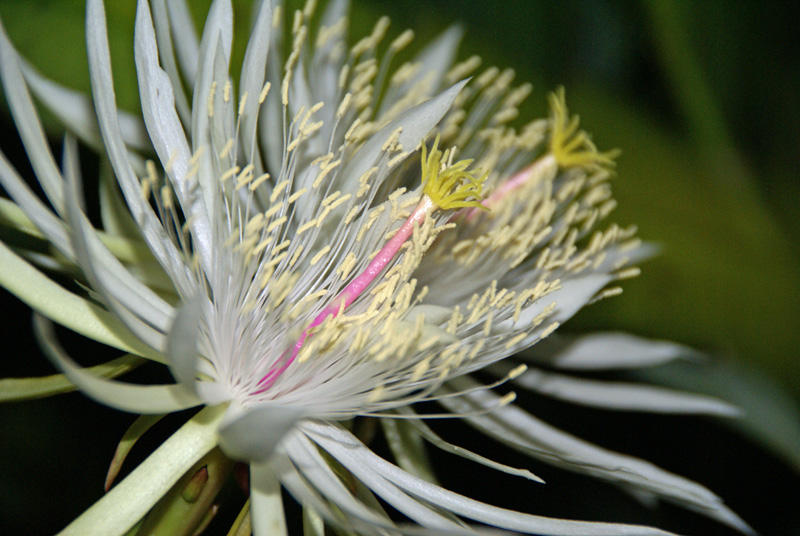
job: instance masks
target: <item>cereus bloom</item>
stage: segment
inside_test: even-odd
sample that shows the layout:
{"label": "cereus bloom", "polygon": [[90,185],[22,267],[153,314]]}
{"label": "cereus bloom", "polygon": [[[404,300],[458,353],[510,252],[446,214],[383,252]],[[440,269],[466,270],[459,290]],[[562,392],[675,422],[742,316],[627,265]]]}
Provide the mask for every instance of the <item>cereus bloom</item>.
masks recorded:
{"label": "cereus bloom", "polygon": [[[32,192],[3,157],[0,178],[12,201],[2,200],[3,213],[19,230],[52,246],[52,254],[2,244],[2,284],[36,310],[39,335],[51,358],[80,389],[102,403],[139,414],[160,414],[203,405],[203,409],[101,500],[66,529],[75,534],[124,534],[194,463],[218,444],[228,457],[250,463],[251,509],[256,534],[283,532],[280,486],[284,486],[305,508],[333,524],[364,533],[417,533],[424,528],[458,534],[474,532],[468,521],[520,532],[548,534],[662,534],[646,527],[553,519],[502,509],[453,493],[417,475],[407,437],[419,438],[480,463],[535,480],[535,476],[449,445],[424,424],[424,417],[458,416],[493,438],[547,462],[607,479],[641,495],[677,502],[746,531],[747,527],[707,489],[644,462],[584,443],[535,419],[494,390],[509,381],[574,401],[610,407],[729,414],[734,410],[722,402],[640,386],[588,382],[512,363],[505,358],[538,343],[587,303],[619,292],[614,282],[638,273],[631,265],[648,253],[632,229],[603,223],[615,206],[608,183],[613,154],[599,152],[566,109],[563,90],[550,96],[550,116],[515,128],[509,126],[531,86],[512,87],[513,73],[491,67],[480,72],[477,57],[452,65],[460,32],[450,29],[408,62],[394,69],[392,58],[413,39],[411,31],[386,40],[388,21],[382,18],[368,37],[346,47],[347,3],[333,0],[318,17],[311,2],[285,22],[280,6],[259,4],[238,82],[229,76],[233,14],[229,0],[215,0],[198,41],[183,2],[139,1],[135,25],[135,57],[144,123],[116,108],[102,1],[87,0],[86,28],[92,91],[91,100],[45,79],[18,57],[4,33],[0,41],[2,80],[10,108],[47,202]],[[639,366],[680,356],[681,347],[612,334],[576,339],[551,339],[526,357],[530,364],[569,369]],[[176,385],[136,385],[102,377],[79,367],[57,343],[50,320],[129,354],[168,364]],[[105,153],[116,181],[101,181],[101,230],[86,217],[75,137]],[[381,417],[401,468],[372,453],[350,430],[349,421],[359,416]],[[29,90],[64,121],[68,131],[60,167],[47,146]],[[74,276],[78,284],[70,291],[33,266]],[[415,403],[437,401],[444,413],[417,415]],[[499,378],[485,386],[467,375],[482,368]],[[422,528],[385,514],[375,496]],[[342,471],[364,488],[357,492],[343,480]]]}

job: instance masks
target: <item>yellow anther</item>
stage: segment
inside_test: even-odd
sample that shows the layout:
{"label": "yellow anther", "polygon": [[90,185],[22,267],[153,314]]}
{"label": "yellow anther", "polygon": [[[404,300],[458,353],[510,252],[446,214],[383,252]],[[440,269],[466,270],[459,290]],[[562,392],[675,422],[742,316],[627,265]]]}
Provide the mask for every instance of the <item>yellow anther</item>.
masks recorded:
{"label": "yellow anther", "polygon": [[614,166],[614,160],[619,154],[618,149],[600,153],[585,131],[579,130],[579,116],[570,117],[565,100],[565,93],[562,86],[548,97],[551,110],[551,129],[550,150],[560,166],[565,167],[581,167],[593,169]]}
{"label": "yellow anther", "polygon": [[483,185],[488,175],[484,174],[477,178],[474,170],[467,170],[473,160],[463,160],[453,163],[447,162],[447,156],[438,149],[439,138],[438,135],[430,151],[422,143],[422,152],[421,159],[423,191],[433,202],[439,208],[445,210],[468,207],[485,208],[481,203]]}

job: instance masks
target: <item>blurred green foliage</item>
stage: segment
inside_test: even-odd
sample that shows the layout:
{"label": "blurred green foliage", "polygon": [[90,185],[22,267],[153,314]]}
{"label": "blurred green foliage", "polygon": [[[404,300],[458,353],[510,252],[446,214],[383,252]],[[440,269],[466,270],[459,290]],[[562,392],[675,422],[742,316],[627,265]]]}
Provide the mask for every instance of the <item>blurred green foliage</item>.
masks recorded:
{"label": "blurred green foliage", "polygon": [[[797,166],[800,135],[800,56],[784,46],[795,39],[789,20],[797,20],[798,7],[714,1],[699,3],[665,2],[642,3],[576,0],[555,3],[514,0],[503,2],[455,1],[357,0],[350,32],[357,37],[366,33],[379,15],[389,14],[393,19],[392,36],[411,26],[422,43],[455,20],[467,28],[461,56],[477,53],[489,64],[514,67],[519,81],[532,81],[536,89],[521,117],[544,113],[544,92],[564,83],[572,110],[577,111],[601,148],[622,147],[614,189],[620,205],[615,217],[622,223],[638,223],[642,237],[663,245],[661,256],[646,264],[642,278],[626,283],[623,297],[597,304],[576,321],[580,327],[619,327],[648,335],[669,338],[756,364],[798,393],[800,361],[795,354],[800,342],[800,273]],[[83,42],[83,2],[79,0],[3,0],[0,15],[16,47],[47,76],[73,87],[88,91],[88,75]],[[135,1],[106,2],[118,101],[125,109],[138,110],[131,46]],[[237,42],[232,65],[240,65],[246,34],[250,1],[235,0]],[[209,0],[190,2],[200,26]]]}

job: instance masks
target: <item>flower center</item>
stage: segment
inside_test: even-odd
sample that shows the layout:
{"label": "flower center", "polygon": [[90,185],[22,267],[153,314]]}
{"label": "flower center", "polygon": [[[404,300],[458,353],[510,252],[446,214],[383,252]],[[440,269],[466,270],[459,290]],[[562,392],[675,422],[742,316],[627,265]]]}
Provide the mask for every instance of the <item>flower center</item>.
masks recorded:
{"label": "flower center", "polygon": [[266,391],[295,360],[306,341],[312,335],[311,330],[324,322],[327,318],[339,315],[358,298],[395,258],[403,245],[435,210],[451,210],[469,207],[485,209],[481,203],[482,187],[487,175],[476,176],[475,172],[468,169],[472,161],[464,160],[453,163],[454,149],[449,149],[443,152],[438,149],[439,138],[437,137],[430,151],[422,143],[421,169],[423,196],[416,207],[401,226],[379,251],[366,268],[349,283],[330,304],[323,309],[304,330],[292,348],[288,358],[281,358],[259,382],[259,388],[256,394]]}

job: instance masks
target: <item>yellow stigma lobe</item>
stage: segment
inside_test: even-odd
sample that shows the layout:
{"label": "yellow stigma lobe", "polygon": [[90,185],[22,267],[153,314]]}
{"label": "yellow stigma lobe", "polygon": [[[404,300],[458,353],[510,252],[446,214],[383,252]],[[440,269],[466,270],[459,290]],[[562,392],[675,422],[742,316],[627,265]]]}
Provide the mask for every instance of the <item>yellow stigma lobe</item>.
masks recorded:
{"label": "yellow stigma lobe", "polygon": [[422,144],[421,162],[423,191],[439,209],[448,210],[469,207],[473,207],[485,209],[481,203],[482,197],[482,189],[488,174],[476,177],[474,170],[467,170],[473,160],[462,160],[455,163],[450,162],[447,151],[443,152],[438,149],[439,138],[438,135],[430,151]]}
{"label": "yellow stigma lobe", "polygon": [[570,116],[566,105],[564,88],[562,87],[549,95],[551,130],[550,151],[560,166],[567,167],[601,168],[614,166],[614,160],[619,154],[618,149],[600,153],[586,132],[579,129],[579,116]]}

